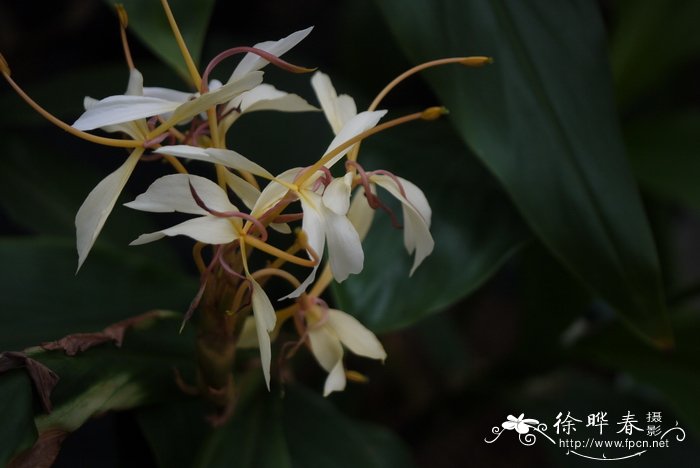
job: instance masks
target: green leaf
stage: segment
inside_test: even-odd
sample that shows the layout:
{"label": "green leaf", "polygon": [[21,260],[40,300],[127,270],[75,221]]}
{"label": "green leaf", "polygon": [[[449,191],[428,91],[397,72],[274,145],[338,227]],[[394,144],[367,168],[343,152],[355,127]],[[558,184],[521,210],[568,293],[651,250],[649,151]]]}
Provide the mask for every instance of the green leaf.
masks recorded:
{"label": "green leaf", "polygon": [[360,466],[369,468],[402,467],[412,467],[411,459],[402,443],[388,431],[369,424],[354,421],[340,414],[329,401],[310,391],[294,386],[286,389],[283,397],[258,391],[237,412],[230,422],[220,429],[213,432],[206,443],[195,467],[229,466],[233,463],[238,467],[268,467],[312,468],[319,467],[354,468]]}
{"label": "green leaf", "polygon": [[[191,79],[161,4],[157,1],[123,0],[116,2],[109,0],[110,6],[119,3],[123,4],[129,17],[128,27],[153,53],[179,73],[186,81],[191,83]],[[198,64],[210,17],[213,10],[214,0],[170,0],[169,3],[176,21],[194,62]]]}
{"label": "green leaf", "polygon": [[686,112],[676,114],[664,115],[638,120],[626,126],[625,133],[631,164],[635,174],[644,188],[663,198],[688,205],[700,210],[700,187],[697,181],[697,175],[700,171],[700,112]]}
{"label": "green leaf", "polygon": [[[108,411],[128,409],[156,401],[165,401],[178,391],[173,376],[174,367],[191,374],[194,340],[191,333],[178,334],[183,315],[159,310],[127,329],[121,348],[106,342],[74,356],[68,356],[62,351],[46,351],[36,347],[26,351],[29,357],[48,367],[59,376],[59,381],[50,396],[53,407],[52,413],[37,412],[34,420],[40,433],[52,431],[75,431],[90,418]],[[31,389],[22,383],[22,392],[5,401],[14,401],[18,403],[15,412],[24,411],[26,395],[31,399]],[[15,384],[16,370],[0,376],[0,389],[4,390]],[[26,445],[26,430],[14,441],[16,449]],[[8,421],[3,420],[3,427]]]}
{"label": "green leaf", "polygon": [[92,260],[75,276],[75,249],[73,240],[60,240],[38,237],[19,239],[0,238],[0,258],[3,258],[0,303],[0,348],[4,350],[17,350],[46,341],[57,339],[66,334],[100,329],[113,322],[157,308],[185,309],[196,292],[196,283],[175,269],[165,268],[158,263],[135,254],[125,254],[118,250],[96,247],[91,254]]}
{"label": "green leaf", "polygon": [[[407,326],[428,315],[442,310],[476,290],[508,259],[529,236],[517,214],[493,178],[464,147],[451,129],[443,122],[421,122],[405,128],[398,128],[364,144],[358,160],[366,170],[385,169],[414,183],[424,191],[433,211],[431,229],[435,242],[435,250],[409,278],[412,261],[403,245],[403,232],[392,227],[389,216],[377,209],[373,226],[364,243],[365,261],[363,271],[334,288],[340,307],[359,318],[363,323],[374,330],[383,332]],[[380,197],[387,201],[392,197],[380,190]]]}
{"label": "green leaf", "polygon": [[378,2],[390,26],[411,61],[417,63],[445,56],[487,55],[495,58],[495,63],[482,69],[465,69],[459,66],[443,67],[426,74],[430,85],[451,113],[451,120],[462,138],[500,181],[527,222],[555,257],[616,308],[636,331],[660,344],[671,342],[665,308],[657,255],[645,214],[625,157],[616,117],[605,47],[605,33],[596,3],[587,1],[565,2],[530,2],[423,0],[384,0]]}
{"label": "green leaf", "polygon": [[611,56],[618,100],[624,107],[643,97],[649,91],[663,86],[669,78],[674,76],[674,72],[681,70],[688,60],[700,57],[700,35],[696,33],[697,19],[700,15],[700,3],[693,0],[679,0],[672,3],[664,0],[623,0],[614,3],[616,22],[611,42]]}
{"label": "green leaf", "polygon": [[37,436],[37,432],[33,418],[34,412],[33,408],[32,389],[29,378],[24,370],[13,370],[0,377],[0,410],[3,416],[0,428],[0,466],[6,466],[9,460],[18,452],[32,445]]}

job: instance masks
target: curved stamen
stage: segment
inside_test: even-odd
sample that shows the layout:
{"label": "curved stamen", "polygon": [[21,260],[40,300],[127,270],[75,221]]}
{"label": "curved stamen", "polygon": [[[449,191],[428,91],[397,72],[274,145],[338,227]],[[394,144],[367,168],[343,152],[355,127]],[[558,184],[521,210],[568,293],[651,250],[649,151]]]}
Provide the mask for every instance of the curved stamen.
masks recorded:
{"label": "curved stamen", "polygon": [[215,257],[219,264],[223,269],[227,273],[232,276],[240,279],[245,281],[245,277],[238,272],[235,271],[228,263],[223,256],[226,246],[219,246],[215,255]]}
{"label": "curved stamen", "polygon": [[242,46],[229,49],[220,53],[211,60],[202,75],[200,90],[203,93],[208,90],[208,79],[212,70],[225,59],[234,55],[245,53],[252,53],[259,56],[274,65],[280,68],[293,73],[306,73],[315,71],[317,68],[308,68],[295,65],[285,61],[274,55],[264,50],[253,47]]}
{"label": "curved stamen", "polygon": [[403,186],[396,175],[388,171],[379,169],[381,170],[374,170],[368,174],[370,177],[374,174],[380,175],[384,175],[392,179],[397,186],[401,194],[404,198],[408,199],[404,190]]}
{"label": "curved stamen", "polygon": [[122,4],[116,4],[115,7],[119,19],[120,25],[120,35],[126,62],[130,70],[135,68],[127,38],[126,32],[128,25],[128,16],[126,10]]}

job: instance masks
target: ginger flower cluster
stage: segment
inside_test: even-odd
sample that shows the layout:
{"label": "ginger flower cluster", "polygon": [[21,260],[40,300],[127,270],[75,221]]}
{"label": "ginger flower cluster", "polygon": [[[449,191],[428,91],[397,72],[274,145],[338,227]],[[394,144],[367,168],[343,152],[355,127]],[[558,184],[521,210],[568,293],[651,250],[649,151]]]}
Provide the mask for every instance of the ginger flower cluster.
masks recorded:
{"label": "ginger flower cluster", "polygon": [[[345,389],[347,379],[362,380],[358,373],[346,370],[342,360],[346,349],[363,357],[384,361],[387,355],[378,338],[349,313],[329,307],[320,296],[331,281],[341,282],[362,272],[364,261],[362,244],[378,207],[403,229],[403,242],[408,255],[413,255],[412,275],[435,246],[430,232],[431,210],[425,195],[415,184],[385,170],[364,168],[357,159],[361,141],[373,134],[413,120],[432,120],[445,112],[438,107],[388,120],[387,111],[376,109],[385,94],[406,77],[422,69],[451,62],[477,66],[489,61],[483,57],[444,59],[417,66],[388,85],[367,110],[358,112],[355,100],[346,94],[338,95],[328,75],[284,62],[280,57],[307,37],[313,28],[301,30],[275,41],[260,42],[252,47],[238,47],[218,54],[200,76],[171,14],[169,20],[191,75],[194,90],[184,91],[144,86],[144,78],[133,63],[125,38],[124,48],[130,75],[124,94],[84,100],[85,111],[71,126],[61,122],[29,98],[11,78],[8,64],[2,59],[2,75],[29,104],[55,124],[78,137],[103,145],[128,148],[131,154],[87,195],[75,218],[79,269],[83,265],[130,177],[141,161],[162,159],[174,170],[153,181],[146,191],[124,205],[130,209],[156,213],[182,213],[183,222],[149,233],[134,233],[134,246],[182,235],[193,240],[193,259],[200,273],[200,287],[184,317],[183,326],[191,319],[197,328],[198,380],[194,386],[179,380],[182,388],[199,392],[227,410],[235,398],[234,379],[237,349],[258,348],[261,372],[269,390],[273,374],[272,369],[305,346],[328,374],[323,395]],[[330,126],[327,148],[310,166],[296,165],[275,175],[257,163],[255,155],[243,155],[228,145],[227,132],[244,113],[270,111],[301,114],[322,111]],[[311,73],[310,89],[316,97],[311,103],[295,94],[285,92],[264,81],[263,68],[271,64],[294,73]],[[244,55],[225,82],[208,79],[212,70],[237,53]],[[272,277],[289,284],[283,297],[271,297],[267,286]],[[283,326],[289,320],[295,339],[276,344]],[[125,12],[120,10],[122,33],[126,30]],[[402,206],[400,218],[388,206]],[[399,204],[386,204],[387,198],[395,198]],[[273,362],[273,344],[280,359]]]}

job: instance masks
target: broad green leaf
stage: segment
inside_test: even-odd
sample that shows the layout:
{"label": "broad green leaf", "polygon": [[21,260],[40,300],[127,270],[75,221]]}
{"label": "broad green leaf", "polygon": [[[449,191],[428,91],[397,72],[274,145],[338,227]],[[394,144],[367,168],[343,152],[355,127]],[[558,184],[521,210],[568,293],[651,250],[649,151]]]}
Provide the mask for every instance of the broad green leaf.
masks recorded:
{"label": "broad green leaf", "polygon": [[37,436],[37,432],[34,422],[34,416],[32,392],[32,388],[29,378],[23,369],[17,369],[0,376],[0,408],[3,416],[0,425],[0,465],[6,466],[9,460],[18,452],[32,445]]}
{"label": "broad green leaf", "polygon": [[238,409],[232,420],[223,427],[213,432],[204,446],[196,467],[228,466],[247,467],[313,468],[318,467],[354,468],[360,466],[369,468],[410,467],[412,463],[404,445],[388,431],[369,424],[357,422],[340,414],[329,401],[310,391],[295,386],[285,389],[284,396],[257,392]]}
{"label": "broad green leaf", "polygon": [[672,2],[661,0],[623,0],[614,3],[614,20],[613,35],[611,39],[611,58],[618,100],[624,109],[653,90],[667,84],[667,80],[684,67],[688,60],[700,57],[700,36],[697,32],[697,20],[700,16],[700,3],[694,0],[679,0]]}
{"label": "broad green leaf", "polygon": [[574,348],[575,355],[596,365],[613,369],[623,374],[632,377],[637,384],[651,387],[662,394],[668,405],[673,409],[684,424],[691,427],[695,432],[700,434],[700,406],[696,397],[700,391],[700,346],[697,337],[700,332],[700,314],[696,312],[676,312],[671,315],[676,337],[676,348],[668,350],[659,350],[644,345],[620,327],[610,327],[584,340]]}
{"label": "broad green leaf", "polygon": [[700,188],[697,175],[700,174],[700,112],[687,112],[670,115],[658,115],[631,123],[625,127],[625,138],[627,142],[631,164],[635,174],[644,188],[660,197],[700,209]]}
{"label": "broad green leaf", "polygon": [[[444,122],[421,122],[409,127],[394,129],[364,144],[358,160],[366,170],[385,169],[414,183],[424,191],[433,211],[431,231],[436,243],[434,251],[415,272],[413,276],[409,277],[412,261],[404,247],[402,230],[393,228],[388,215],[377,209],[372,229],[363,243],[365,262],[362,273],[352,276],[334,288],[340,307],[356,316],[366,325],[376,331],[387,331],[407,326],[428,315],[442,310],[471,293],[484,283],[529,236],[515,211],[492,177],[468,151]],[[380,197],[388,202],[392,197],[378,188]],[[397,212],[400,219],[400,207]]]}
{"label": "broad green leaf", "polygon": [[40,237],[28,237],[20,239],[0,238],[0,258],[3,258],[0,303],[0,350],[20,350],[28,346],[59,338],[66,334],[98,330],[114,322],[158,308],[171,308],[184,311],[196,292],[196,283],[175,269],[163,267],[152,259],[145,259],[137,254],[125,255],[122,251],[98,247],[90,254],[95,257],[75,276],[75,251],[73,239],[58,240]]}
{"label": "broad green leaf", "polygon": [[[74,431],[90,418],[108,411],[129,409],[149,403],[166,400],[178,392],[173,375],[173,368],[177,367],[187,375],[191,375],[191,357],[194,342],[191,333],[178,334],[183,315],[159,310],[127,330],[122,346],[118,348],[112,343],[104,343],[74,356],[68,356],[62,351],[47,351],[37,348],[27,349],[27,354],[56,373],[60,378],[50,397],[53,407],[51,414],[36,410],[34,421],[40,434],[49,431]],[[0,376],[0,388],[7,388],[15,377],[15,370]],[[12,397],[22,403],[25,394],[31,395],[31,390],[24,385],[25,392]],[[26,445],[23,440],[17,440],[16,444]]]}
{"label": "broad green leaf", "polygon": [[[191,79],[163,9],[161,2],[156,1],[130,0],[123,0],[119,2],[108,0],[110,7],[117,3],[123,4],[129,17],[128,28],[157,56],[180,74],[187,81],[191,83]],[[213,10],[214,0],[170,0],[169,3],[176,21],[195,64],[198,64],[210,17]]]}
{"label": "broad green leaf", "polygon": [[451,120],[464,141],[499,180],[535,234],[560,261],[613,306],[637,332],[661,345],[671,341],[664,303],[657,254],[641,201],[626,161],[617,122],[605,49],[605,33],[596,3],[586,1],[566,2],[529,2],[426,0],[378,0],[389,25],[411,61],[418,63],[445,56],[486,55],[494,57],[495,63],[482,69],[467,69],[457,66],[439,68],[425,75],[434,91],[451,112]]}

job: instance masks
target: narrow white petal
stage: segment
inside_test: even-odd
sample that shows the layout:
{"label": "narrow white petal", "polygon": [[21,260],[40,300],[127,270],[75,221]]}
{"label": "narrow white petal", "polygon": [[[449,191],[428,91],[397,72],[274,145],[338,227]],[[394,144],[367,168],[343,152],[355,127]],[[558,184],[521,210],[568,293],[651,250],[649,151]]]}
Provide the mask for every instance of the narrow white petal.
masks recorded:
{"label": "narrow white petal", "polygon": [[271,346],[269,332],[274,329],[276,320],[274,309],[269,299],[261,287],[252,277],[248,277],[252,286],[252,305],[261,357],[263,371],[268,389],[270,388]]}
{"label": "narrow white petal", "polygon": [[[119,124],[103,126],[101,130],[111,133],[123,132],[134,139],[144,139],[148,131],[147,125],[145,119],[140,119],[134,121],[126,122]],[[86,110],[92,108],[98,101],[95,99],[88,97],[84,97],[84,106]]]}
{"label": "narrow white petal", "polygon": [[353,196],[351,204],[347,214],[348,218],[357,231],[360,240],[364,239],[369,231],[374,217],[375,210],[370,207],[364,194],[364,188],[360,187]]}
{"label": "narrow white petal", "polygon": [[[358,114],[347,122],[333,140],[324,154],[326,154],[356,136],[376,126],[379,120],[388,112],[382,109],[381,111],[366,111]],[[343,150],[328,161],[324,166],[331,167],[347,153],[352,147],[352,146]]]}
{"label": "narrow white petal", "polygon": [[[295,32],[284,38],[277,41],[267,41],[256,44],[254,47],[268,52],[279,57],[295,46],[310,33],[313,27]],[[257,55],[248,52],[234,70],[229,80],[229,82],[255,70],[259,70],[269,63],[267,60],[261,58]]]}
{"label": "narrow white petal", "polygon": [[198,241],[208,244],[218,245],[233,242],[238,236],[233,227],[228,219],[208,215],[191,219],[166,229],[151,233],[142,235],[138,238],[130,243],[130,245],[140,245],[160,239],[164,236],[173,237],[173,236],[184,235]]}
{"label": "narrow white petal", "polygon": [[340,340],[336,336],[325,324],[316,328],[313,326],[308,327],[308,334],[312,353],[320,365],[329,373],[343,357],[343,351]]}
{"label": "narrow white petal", "polygon": [[[273,180],[269,182],[267,186],[262,191],[251,213],[254,216],[259,217],[285,196],[289,190],[287,187]],[[296,178],[301,168],[292,168],[278,175],[275,179],[279,180],[283,182],[290,183]]]}
{"label": "narrow white petal", "polygon": [[231,189],[241,200],[248,209],[252,209],[260,196],[261,192],[255,187],[245,180],[229,171],[225,171],[225,178],[227,184]]}
{"label": "narrow white petal", "polygon": [[350,195],[353,175],[349,172],[343,177],[333,179],[329,185],[326,188],[323,194],[323,202],[325,206],[335,213],[341,215],[345,215],[348,211],[350,203]]}
{"label": "narrow white petal", "polygon": [[[434,241],[429,230],[429,224],[418,209],[405,197],[401,193],[398,187],[392,178],[382,175],[373,175],[370,180],[388,191],[402,203],[404,223],[404,243],[409,255],[415,251],[414,262],[410,274],[411,276],[416,269],[422,262],[432,251],[434,247]],[[417,197],[416,190],[421,191],[410,182],[406,181],[408,189],[404,188],[404,191],[414,197],[423,211],[430,215],[430,208],[422,205],[427,205],[427,201],[423,198]]]}
{"label": "narrow white petal", "polygon": [[292,94],[277,90],[274,86],[263,83],[250,90],[243,93],[231,100],[226,106],[226,110],[238,109],[239,113],[251,112],[265,110],[270,110],[286,112],[294,112],[317,111],[318,109],[311,105],[305,100],[296,94]]}
{"label": "narrow white petal", "polygon": [[325,382],[323,396],[326,397],[331,393],[335,391],[341,391],[345,389],[346,385],[346,381],[345,370],[341,359],[336,364],[329,374]]}
{"label": "narrow white petal", "polygon": [[251,72],[240,79],[230,82],[215,90],[206,93],[188,101],[180,105],[174,110],[172,115],[167,121],[180,122],[184,122],[214,106],[231,100],[235,96],[256,86],[262,82],[263,72]]}
{"label": "narrow white petal", "polygon": [[244,349],[259,348],[257,329],[254,316],[248,316],[245,320],[240,334],[236,343],[236,348]]}
{"label": "narrow white petal", "polygon": [[251,173],[269,179],[273,178],[273,175],[261,166],[236,152],[231,150],[214,148],[209,148],[205,150],[214,160],[230,168]]}
{"label": "narrow white petal", "polygon": [[334,133],[338,134],[342,127],[353,117],[357,114],[356,104],[350,96],[346,95],[338,96],[336,91],[331,82],[330,78],[325,74],[320,72],[316,72],[311,79],[311,83],[317,97],[325,115]]}
{"label": "narrow white petal", "polygon": [[284,223],[272,223],[268,226],[274,230],[282,234],[291,234],[292,232],[291,228],[288,224]]}
{"label": "narrow white petal", "polygon": [[74,128],[84,131],[91,130],[106,126],[113,125],[171,112],[177,108],[180,103],[175,103],[156,98],[137,96],[118,95],[105,98],[92,104],[90,108],[83,113],[73,125]]}
{"label": "narrow white petal", "polygon": [[411,182],[400,177],[397,177],[403,188],[407,199],[418,212],[425,221],[428,227],[430,227],[431,223],[432,210],[423,191]]}
{"label": "narrow white petal", "polygon": [[383,347],[375,335],[365,327],[354,317],[342,311],[333,309],[328,309],[328,324],[333,330],[342,343],[355,354],[365,357],[382,360],[386,360],[386,353]]}
{"label": "narrow white petal", "polygon": [[75,218],[77,249],[79,258],[78,269],[81,267],[113,208],[118,198],[140,157],[142,151],[135,150],[118,169],[105,178],[90,192],[80,208]]}
{"label": "narrow white petal", "polygon": [[124,95],[140,96],[144,96],[143,78],[142,74],[135,68],[130,69],[130,74],[128,84]]}
{"label": "narrow white petal", "polygon": [[177,212],[202,215],[207,215],[207,211],[197,205],[190,190],[190,183],[207,207],[213,210],[222,212],[229,211],[237,211],[236,207],[230,202],[226,193],[215,183],[203,177],[184,174],[174,174],[161,177],[152,183],[145,192],[137,196],[135,200],[124,205],[137,210],[152,212]]}
{"label": "narrow white petal", "polygon": [[192,93],[179,91],[167,88],[157,87],[144,87],[143,90],[143,94],[144,96],[157,98],[173,102],[183,103],[195,97],[195,94]]}
{"label": "narrow white petal", "polygon": [[362,271],[364,260],[364,254],[362,249],[360,237],[352,224],[346,216],[336,214],[327,209],[324,215],[325,229],[328,246],[328,260],[334,277],[338,282],[342,282],[351,274],[356,274]]}

